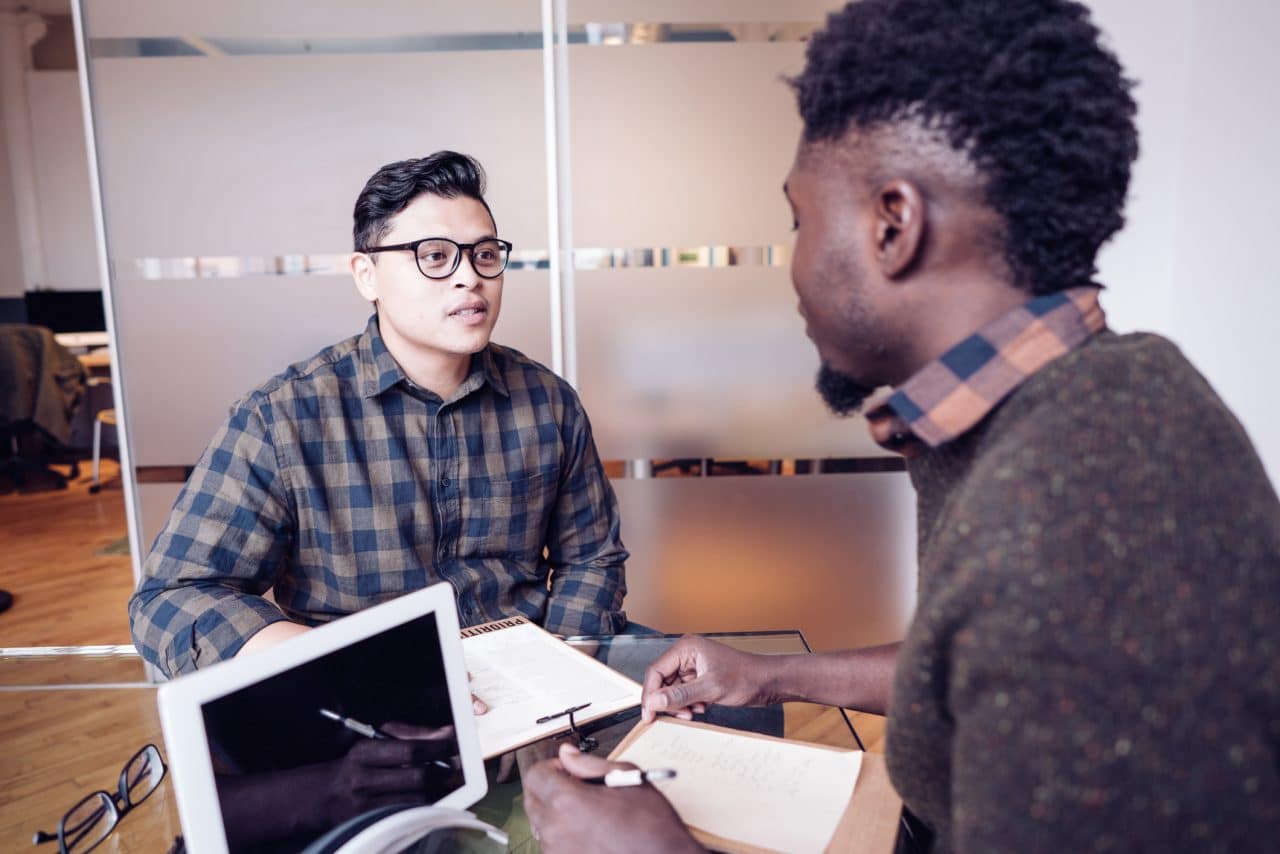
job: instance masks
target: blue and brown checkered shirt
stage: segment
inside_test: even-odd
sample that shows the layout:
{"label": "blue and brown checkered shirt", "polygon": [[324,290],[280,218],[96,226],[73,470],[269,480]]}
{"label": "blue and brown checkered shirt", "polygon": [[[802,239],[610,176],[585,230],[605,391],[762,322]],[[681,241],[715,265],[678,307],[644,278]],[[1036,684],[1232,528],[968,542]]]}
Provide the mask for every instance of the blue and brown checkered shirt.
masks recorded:
{"label": "blue and brown checkered shirt", "polygon": [[[464,626],[519,613],[564,634],[611,633],[623,629],[624,561],[616,501],[597,454],[587,417],[574,391],[560,377],[514,350],[493,344],[472,359],[470,373],[448,401],[412,384],[386,349],[374,317],[365,332],[291,367],[235,404],[188,480],[146,563],[144,577],[129,606],[134,640],[143,657],[173,676],[235,655],[247,639],[273,621],[288,619],[314,626],[442,580],[453,585]],[[261,597],[271,588],[276,604]]]}
{"label": "blue and brown checkered shirt", "polygon": [[925,446],[935,448],[964,434],[1044,365],[1082,346],[1106,325],[1096,286],[1084,286],[1037,297],[996,319],[924,367],[894,391],[884,403],[870,408],[866,415],[874,439],[883,446],[911,458]]}

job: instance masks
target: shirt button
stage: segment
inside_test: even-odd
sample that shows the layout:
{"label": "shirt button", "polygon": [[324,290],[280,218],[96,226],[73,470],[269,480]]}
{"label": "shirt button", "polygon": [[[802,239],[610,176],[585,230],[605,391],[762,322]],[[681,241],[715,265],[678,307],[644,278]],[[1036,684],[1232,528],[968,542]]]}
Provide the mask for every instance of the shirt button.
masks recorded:
{"label": "shirt button", "polygon": [[442,488],[449,488],[451,480],[446,476],[440,478],[440,484]]}

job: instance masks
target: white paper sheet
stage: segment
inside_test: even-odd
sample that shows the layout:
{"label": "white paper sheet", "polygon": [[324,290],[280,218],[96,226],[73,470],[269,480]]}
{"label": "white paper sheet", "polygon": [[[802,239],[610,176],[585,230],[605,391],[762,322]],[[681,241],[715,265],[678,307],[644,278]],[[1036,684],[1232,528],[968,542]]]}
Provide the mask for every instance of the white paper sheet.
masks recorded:
{"label": "white paper sheet", "polygon": [[633,762],[641,768],[674,768],[678,777],[656,784],[688,825],[725,838],[781,852],[821,852],[830,841],[850,801],[861,765],[862,752],[837,750],[796,742],[756,737],[719,728],[685,724],[660,719],[643,731],[616,759]]}
{"label": "white paper sheet", "polygon": [[641,692],[639,684],[573,648],[534,624],[522,623],[475,635],[473,629],[464,631],[463,650],[471,680],[471,692],[486,703],[490,711],[476,718],[479,741],[485,759],[540,738],[569,729],[567,715],[539,725],[536,719],[586,703],[592,704],[574,715],[577,722],[587,721],[639,705]]}

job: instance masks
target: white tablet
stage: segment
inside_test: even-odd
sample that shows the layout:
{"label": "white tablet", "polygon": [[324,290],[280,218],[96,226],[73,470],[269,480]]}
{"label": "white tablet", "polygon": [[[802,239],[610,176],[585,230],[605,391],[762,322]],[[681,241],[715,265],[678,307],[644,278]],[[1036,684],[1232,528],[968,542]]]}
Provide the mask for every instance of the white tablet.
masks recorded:
{"label": "white tablet", "polygon": [[312,841],[354,817],[402,804],[467,808],[485,795],[487,783],[477,736],[452,587],[441,583],[330,623],[255,654],[223,662],[163,685],[158,692],[159,711],[187,849],[193,852],[301,851]]}

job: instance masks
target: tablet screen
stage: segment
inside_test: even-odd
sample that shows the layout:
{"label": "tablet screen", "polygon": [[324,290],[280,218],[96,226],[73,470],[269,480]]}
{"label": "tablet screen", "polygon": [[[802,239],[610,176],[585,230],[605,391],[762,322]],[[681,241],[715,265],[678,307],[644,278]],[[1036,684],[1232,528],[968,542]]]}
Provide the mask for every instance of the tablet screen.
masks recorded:
{"label": "tablet screen", "polygon": [[462,787],[464,782],[435,614],[426,614],[202,704],[202,712],[228,849],[233,852],[295,852],[355,817],[397,804],[430,805]]}

